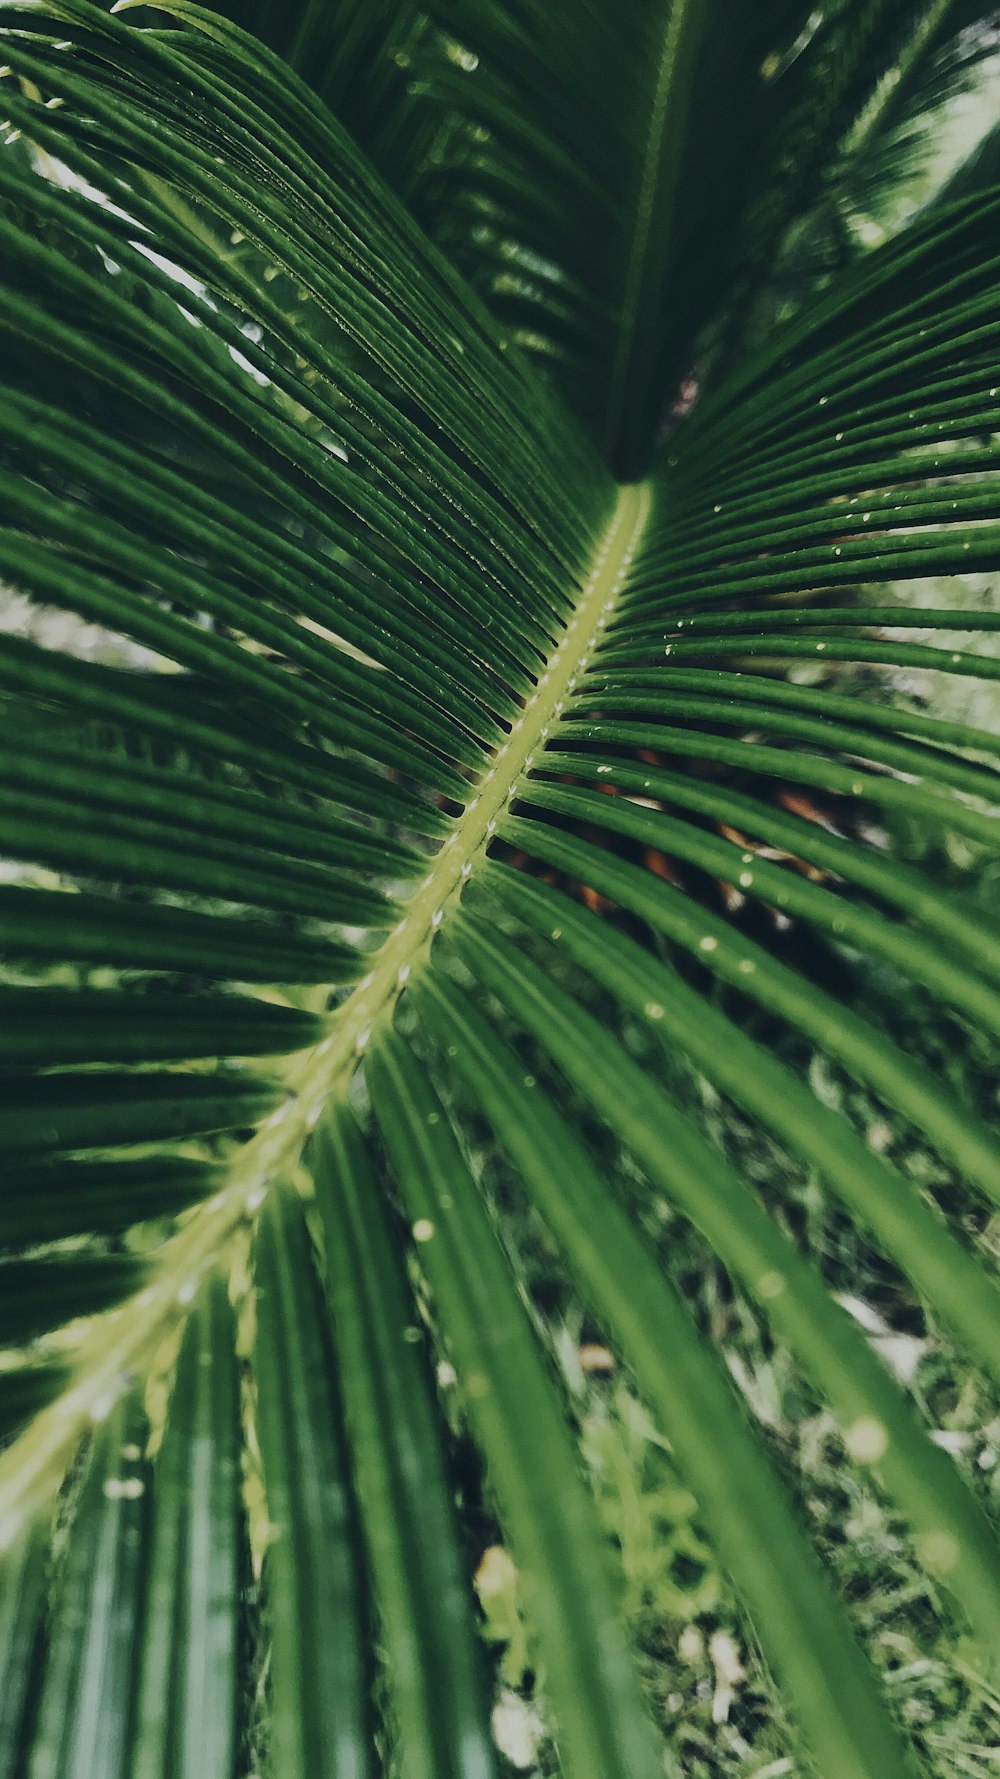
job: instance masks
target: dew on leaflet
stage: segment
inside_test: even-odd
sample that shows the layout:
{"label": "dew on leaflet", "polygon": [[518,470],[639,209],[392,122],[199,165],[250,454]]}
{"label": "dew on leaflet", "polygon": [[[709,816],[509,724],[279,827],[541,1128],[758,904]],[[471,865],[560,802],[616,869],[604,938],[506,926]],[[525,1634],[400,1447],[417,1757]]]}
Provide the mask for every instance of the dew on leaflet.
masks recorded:
{"label": "dew on leaflet", "polygon": [[961,1549],[957,1538],[946,1529],[925,1534],[917,1540],[916,1550],[918,1558],[927,1568],[940,1574],[945,1574],[954,1569],[961,1556]]}
{"label": "dew on leaflet", "polygon": [[872,1417],[861,1417],[845,1430],[844,1442],[850,1456],[858,1463],[875,1463],[884,1456],[889,1444],[888,1434],[883,1424]]}
{"label": "dew on leaflet", "polygon": [[111,1500],[120,1499],[128,1500],[141,1498],[145,1492],[145,1482],[140,1478],[134,1477],[126,1478],[108,1478],[103,1485],[103,1492],[106,1498]]}
{"label": "dew on leaflet", "polygon": [[664,1007],[659,1003],[651,1001],[645,1004],[644,1012],[647,1018],[651,1020],[661,1020],[664,1016]]}
{"label": "dew on leaflet", "polygon": [[412,1230],[414,1240],[419,1243],[425,1243],[434,1237],[435,1230],[433,1222],[425,1218],[415,1221]]}
{"label": "dew on leaflet", "polygon": [[712,935],[706,935],[698,941],[698,949],[704,952],[714,952],[718,947],[718,939]]}

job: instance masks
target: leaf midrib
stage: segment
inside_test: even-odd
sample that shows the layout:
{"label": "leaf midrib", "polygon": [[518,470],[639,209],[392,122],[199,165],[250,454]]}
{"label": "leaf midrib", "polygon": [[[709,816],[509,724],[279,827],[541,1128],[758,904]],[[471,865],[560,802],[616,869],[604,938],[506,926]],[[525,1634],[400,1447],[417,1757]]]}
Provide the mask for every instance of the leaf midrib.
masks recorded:
{"label": "leaf midrib", "polygon": [[198,1208],[166,1248],[160,1264],[142,1291],[99,1322],[78,1352],[74,1384],[39,1415],[18,1442],[0,1458],[0,1552],[17,1538],[25,1522],[57,1485],[73,1446],[87,1424],[104,1420],[124,1386],[195,1297],[200,1281],[223,1253],[239,1225],[253,1219],[273,1181],[289,1174],[330,1099],[345,1088],[375,1028],[388,1021],[412,971],[427,957],[433,937],[490,843],[501,814],[508,808],[589,661],[614,610],[647,523],[651,501],[648,483],[620,487],[617,501],[572,616],[526,704],[407,905],[401,918],[373,959],[373,968],[331,1018],[329,1035],[288,1070],[289,1095],[236,1155],[227,1186]]}
{"label": "leaf midrib", "polygon": [[706,0],[665,0],[667,9],[642,155],[631,231],[628,240],[618,324],[609,376],[609,388],[603,428],[605,449],[612,464],[623,451],[647,443],[638,437],[635,426],[635,375],[649,376],[644,325],[656,311],[668,255],[670,229],[680,172],[680,156],[689,87],[689,65],[696,50]]}

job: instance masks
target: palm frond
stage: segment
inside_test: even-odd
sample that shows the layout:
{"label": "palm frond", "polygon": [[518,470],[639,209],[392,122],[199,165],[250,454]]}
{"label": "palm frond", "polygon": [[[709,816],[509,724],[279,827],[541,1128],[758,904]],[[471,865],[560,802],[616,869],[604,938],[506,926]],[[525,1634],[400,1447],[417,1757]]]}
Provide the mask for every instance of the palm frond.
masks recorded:
{"label": "palm frond", "polygon": [[112,1408],[93,1442],[79,1491],[73,1536],[56,1588],[44,1677],[35,1706],[35,1722],[28,1770],[34,1775],[103,1765],[109,1774],[124,1771],[125,1742],[141,1608],[142,1530],[146,1514],[145,1416],[137,1394],[124,1395]]}
{"label": "palm frond", "polygon": [[374,1770],[364,1580],[358,1558],[354,1494],[335,1368],[307,1230],[297,1195],[288,1189],[274,1191],[262,1208],[254,1259],[255,1309],[254,1352],[255,1416],[269,1515],[274,1527],[265,1556],[272,1680],[269,1739],[276,1767],[292,1776]]}
{"label": "palm frond", "polygon": [[[995,1382],[998,1286],[974,1245],[795,1072],[796,1047],[817,1045],[925,1141],[967,1193],[1000,1203],[1000,1146],[987,1124],[852,1006],[720,917],[704,886],[719,881],[941,998],[961,1029],[1000,1030],[1000,945],[980,914],[929,873],[769,797],[772,781],[995,847],[995,739],[962,722],[781,678],[781,662],[878,662],[996,678],[995,661],[948,636],[997,621],[853,598],[857,586],[1000,566],[995,450],[997,266],[985,252],[1000,199],[992,189],[940,210],[841,277],[714,387],[644,481],[617,487],[586,435],[304,81],[224,18],[175,0],[162,30],[61,0],[2,13],[10,118],[0,209],[4,261],[0,468],[8,518],[0,560],[11,585],[156,651],[162,672],[82,661],[13,637],[0,648],[0,846],[25,874],[0,892],[5,969],[0,1134],[17,1163],[4,1203],[3,1334],[13,1377],[41,1373],[54,1398],[1,1457],[0,1754],[14,1770],[222,1774],[261,1735],[281,1773],[378,1772],[387,1743],[405,1773],[484,1777],[495,1769],[450,1463],[447,1397],[425,1350],[440,1354],[519,1570],[567,1770],[653,1776],[663,1765],[631,1662],[610,1555],[503,1222],[477,1174],[472,1118],[561,1250],[674,1453],[784,1693],[801,1745],[826,1779],[905,1779],[910,1757],[780,1474],[650,1236],[592,1147],[597,1128],[714,1251],[834,1417],[846,1456],[899,1514],[947,1612],[987,1651],[1000,1634],[1000,1557],[985,1509],[770,1206],[742,1181],[664,1082],[663,1050],[690,1063],[831,1194],[968,1358]],[[639,277],[620,390],[639,373],[663,280]],[[39,1571],[49,1504],[89,1429],[89,1450],[65,1487],[49,1612]],[[647,217],[667,215],[684,107],[659,143]],[[520,57],[535,18],[486,10],[482,24]],[[249,1624],[268,1651],[256,1722],[242,1721],[252,1688]],[[757,1042],[746,1009],[762,1008],[788,1038],[781,1056]],[[695,90],[674,43],[669,92]],[[621,402],[637,451],[650,424]]]}
{"label": "palm frond", "polygon": [[469,1635],[470,1601],[466,1567],[454,1510],[454,1489],[419,1321],[413,1323],[414,1299],[391,1210],[373,1175],[371,1157],[350,1111],[334,1104],[317,1134],[312,1165],[328,1260],[328,1293],[352,1442],[352,1467],[373,1575],[378,1575],[380,1633],[393,1681],[387,1716],[401,1759],[416,1772],[490,1773],[495,1763],[475,1643]]}
{"label": "palm frond", "polygon": [[[133,1749],[123,1768],[141,1774],[193,1770],[200,1761],[208,1771],[225,1772],[233,1767],[243,1706],[239,1665],[242,1628],[237,1608],[244,1575],[248,1568],[240,1473],[241,1443],[238,1366],[233,1319],[224,1279],[217,1274],[207,1279],[184,1328],[174,1374],[169,1413],[150,1482],[152,1498],[141,1560],[145,1573],[137,1673],[123,1700],[121,1734]],[[98,1715],[98,1738],[103,1741],[107,1729]]]}

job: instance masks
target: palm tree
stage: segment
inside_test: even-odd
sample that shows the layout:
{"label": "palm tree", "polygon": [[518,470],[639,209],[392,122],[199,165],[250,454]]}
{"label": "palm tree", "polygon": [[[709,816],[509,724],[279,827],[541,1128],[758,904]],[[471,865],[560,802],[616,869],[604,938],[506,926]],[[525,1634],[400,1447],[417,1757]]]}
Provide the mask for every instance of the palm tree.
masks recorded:
{"label": "palm tree", "polygon": [[[542,1228],[666,1442],[774,1676],[799,1757],[826,1779],[903,1779],[916,1761],[806,1529],[785,1467],[751,1420],[645,1214],[660,1199],[694,1229],[837,1423],[845,1457],[900,1519],[945,1619],[986,1664],[1000,1641],[1000,1552],[979,1496],[789,1230],[781,1178],[814,1180],[981,1375],[1000,1382],[1000,1289],[966,1211],[1000,1203],[1000,1149],[986,1117],[857,997],[858,976],[876,973],[884,1006],[941,1003],[950,1043],[1000,1031],[1000,940],[984,906],[946,870],[943,843],[957,835],[981,859],[997,847],[996,736],[907,692],[902,668],[930,686],[1000,677],[996,656],[948,633],[1000,629],[996,613],[908,606],[907,582],[999,567],[997,213],[990,144],[880,248],[860,251],[850,208],[902,175],[918,119],[982,53],[981,8],[952,0],[758,0],[460,0],[428,14],[409,4],[190,5],[18,0],[4,6],[2,573],[11,588],[124,639],[104,660],[0,635],[0,852],[19,864],[0,888],[3,1210],[0,1504],[0,1771],[33,1779],[217,1779],[266,1767],[278,1779],[483,1779],[497,1771],[453,1466],[455,1428],[470,1436],[519,1579],[563,1771],[574,1779],[650,1779],[664,1770],[620,1610],[619,1581],[518,1256],[517,1218]],[[953,1221],[802,1074],[817,1051],[930,1148],[955,1184]],[[686,1068],[774,1144],[778,1178],[762,1195],[705,1134],[682,1087]]]}

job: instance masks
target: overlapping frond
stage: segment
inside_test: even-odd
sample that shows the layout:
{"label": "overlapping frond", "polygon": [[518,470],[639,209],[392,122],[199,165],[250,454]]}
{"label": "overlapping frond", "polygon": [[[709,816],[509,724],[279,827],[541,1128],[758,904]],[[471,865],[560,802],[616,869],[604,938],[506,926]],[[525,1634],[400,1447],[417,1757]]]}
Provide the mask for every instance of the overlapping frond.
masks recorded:
{"label": "overlapping frond", "polygon": [[692,332],[704,322],[705,304],[716,305],[727,260],[727,239],[781,108],[760,71],[800,26],[808,9],[780,0],[762,7],[725,8],[687,0],[631,0],[613,13],[600,5],[518,3],[515,7],[459,0],[431,12],[441,23],[436,55],[429,44],[419,61],[429,105],[456,124],[443,134],[416,196],[429,227],[588,422],[618,474],[638,475],[690,353]]}
{"label": "overlapping frond", "polygon": [[925,170],[927,161],[933,157],[940,124],[957,102],[973,98],[995,67],[998,48],[998,14],[984,18],[982,6],[940,1],[916,13],[902,47],[846,135],[840,150],[839,164],[826,180],[835,198],[860,212],[877,213],[898,187]]}
{"label": "overlapping frond", "polygon": [[775,258],[753,316],[752,335],[766,330],[769,316],[797,307],[816,284],[866,251],[872,244],[892,237],[932,206],[946,204],[996,183],[989,150],[998,68],[998,17],[978,5],[946,0],[930,0],[926,6],[905,10],[888,36],[889,60],[875,61],[879,78],[865,82],[845,109],[840,137],[823,157],[819,181],[807,186],[805,206],[799,205],[780,241],[771,244]]}
{"label": "overlapping frond", "polygon": [[[794,1051],[814,1045],[917,1133],[967,1192],[1000,1203],[1000,1149],[993,1131],[859,1011],[722,916],[716,884],[939,996],[962,1029],[1000,1030],[1000,940],[959,896],[851,828],[872,811],[996,846],[995,736],[907,705],[862,700],[837,675],[790,684],[782,663],[872,662],[997,677],[992,657],[948,642],[977,615],[920,610],[930,641],[894,640],[916,615],[855,586],[998,565],[995,192],[943,210],[832,286],[703,402],[646,483],[615,487],[593,447],[304,82],[224,19],[175,0],[162,28],[140,29],[81,0],[4,11],[10,137],[2,165],[1,570],[12,587],[153,651],[162,669],[82,661],[24,638],[0,637],[0,850],[21,872],[0,890],[4,976],[0,1134],[16,1162],[0,1213],[8,1420],[52,1399],[0,1458],[0,1762],[31,1775],[94,1769],[96,1738],[107,1775],[225,1775],[265,1747],[281,1775],[381,1771],[486,1779],[495,1766],[450,1460],[450,1416],[468,1428],[484,1466],[486,1495],[518,1564],[566,1771],[653,1779],[663,1764],[629,1657],[613,1566],[506,1230],[476,1164],[483,1127],[508,1184],[551,1234],[673,1452],[823,1779],[904,1779],[910,1758],[780,1475],[650,1234],[590,1141],[596,1124],[639,1180],[697,1230],[833,1415],[846,1453],[897,1512],[947,1611],[988,1651],[1000,1636],[1000,1552],[977,1496],[775,1213],[718,1152],[664,1082],[663,1047],[690,1064],[826,1190],[992,1383],[1000,1288],[973,1243],[800,1077]],[[790,1043],[763,1047],[746,1009],[763,1009]],[[793,788],[825,794],[840,821],[816,823]],[[68,1470],[53,1558],[46,1557],[50,1499]]]}
{"label": "overlapping frond", "polygon": [[612,15],[598,6],[496,6],[463,0],[439,11],[438,43],[422,42],[414,91],[442,121],[440,136],[413,195],[431,230],[588,421],[619,475],[639,475],[685,376],[706,352],[727,355],[752,318],[790,229],[826,218],[825,234],[843,229],[844,191],[901,177],[907,120],[922,119],[988,50],[979,6],[934,0],[917,9],[886,0],[865,5],[717,7],[678,0],[639,0]]}

